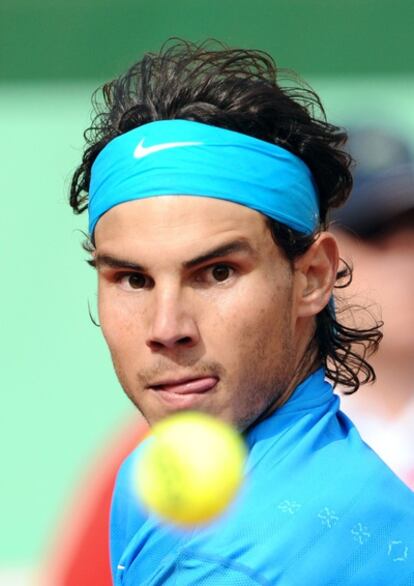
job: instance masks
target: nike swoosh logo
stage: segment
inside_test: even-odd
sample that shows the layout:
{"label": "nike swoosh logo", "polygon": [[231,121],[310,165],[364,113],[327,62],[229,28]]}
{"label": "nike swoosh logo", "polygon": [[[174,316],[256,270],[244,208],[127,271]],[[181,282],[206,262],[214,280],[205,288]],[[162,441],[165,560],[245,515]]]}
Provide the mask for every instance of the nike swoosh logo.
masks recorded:
{"label": "nike swoosh logo", "polygon": [[142,139],[136,147],[133,154],[134,158],[140,159],[157,152],[168,149],[180,147],[193,146],[201,145],[201,142],[179,142],[163,143],[147,147],[144,146],[144,139]]}

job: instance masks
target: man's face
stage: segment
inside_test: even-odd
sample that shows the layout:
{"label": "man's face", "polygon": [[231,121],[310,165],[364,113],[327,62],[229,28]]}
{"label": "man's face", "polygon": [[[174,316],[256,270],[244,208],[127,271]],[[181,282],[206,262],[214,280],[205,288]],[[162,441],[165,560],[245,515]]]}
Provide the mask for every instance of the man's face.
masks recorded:
{"label": "man's face", "polygon": [[99,313],[102,329],[110,350],[117,375],[126,393],[151,424],[173,412],[184,409],[200,410],[232,423],[243,430],[265,411],[280,404],[291,382],[303,345],[294,299],[295,274],[272,238],[263,216],[243,206],[220,200],[188,196],[165,196],[124,203],[113,208],[99,220],[96,230],[96,260],[99,278]]}

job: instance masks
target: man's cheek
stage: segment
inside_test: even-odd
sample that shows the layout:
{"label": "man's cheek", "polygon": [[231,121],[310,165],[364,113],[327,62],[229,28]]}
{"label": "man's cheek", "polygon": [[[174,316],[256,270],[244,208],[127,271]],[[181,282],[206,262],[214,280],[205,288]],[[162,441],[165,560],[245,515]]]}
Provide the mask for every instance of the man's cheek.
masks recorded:
{"label": "man's cheek", "polygon": [[118,321],[112,319],[112,317],[104,314],[101,319],[101,327],[104,338],[112,353],[122,350],[123,346],[128,346],[128,336],[125,329],[124,325]]}

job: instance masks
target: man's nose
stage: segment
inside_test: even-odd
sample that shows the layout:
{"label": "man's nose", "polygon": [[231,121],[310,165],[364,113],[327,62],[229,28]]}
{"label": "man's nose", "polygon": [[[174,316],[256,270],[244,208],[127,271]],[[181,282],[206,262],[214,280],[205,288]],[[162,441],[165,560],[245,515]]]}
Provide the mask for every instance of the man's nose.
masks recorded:
{"label": "man's nose", "polygon": [[185,297],[177,292],[162,292],[154,296],[153,305],[151,309],[150,324],[146,343],[148,347],[155,351],[163,349],[172,349],[180,347],[193,347],[200,341],[200,334],[193,311]]}

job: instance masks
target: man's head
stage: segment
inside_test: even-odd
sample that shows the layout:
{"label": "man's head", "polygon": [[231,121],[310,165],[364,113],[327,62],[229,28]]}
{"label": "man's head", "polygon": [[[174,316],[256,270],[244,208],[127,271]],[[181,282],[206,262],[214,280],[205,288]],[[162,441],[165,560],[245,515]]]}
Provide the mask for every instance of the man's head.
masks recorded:
{"label": "man's head", "polygon": [[[260,213],[261,207],[237,204],[238,199],[203,198],[199,181],[194,181],[195,191],[176,191],[171,178],[171,188],[145,199],[122,198],[96,216],[89,246],[99,273],[99,315],[119,379],[127,393],[152,423],[175,409],[191,407],[204,410],[245,427],[284,402],[297,382],[321,363],[333,380],[357,389],[360,373],[368,379],[373,374],[367,362],[354,352],[354,344],[375,345],[379,332],[356,332],[337,323],[330,298],[337,274],[338,257],[335,239],[324,231],[329,209],[345,200],[352,184],[348,157],[339,148],[346,136],[339,129],[314,117],[310,110],[320,102],[310,90],[283,89],[277,84],[275,66],[269,57],[259,52],[232,50],[209,51],[183,43],[154,55],[149,54],[116,81],[104,86],[106,111],[100,112],[87,136],[89,145],[72,182],[71,204],[78,213],[86,209],[91,185],[91,168],[100,153],[114,138],[150,122],[161,120],[186,120],[234,131],[274,145],[304,162],[311,173],[318,193],[319,220],[309,231]],[[293,187],[283,194],[298,219],[303,209]],[[105,168],[118,177],[117,189],[122,189],[122,165]],[[238,171],[232,160],[229,174],[237,178]],[[262,163],[253,166],[261,172]]]}

